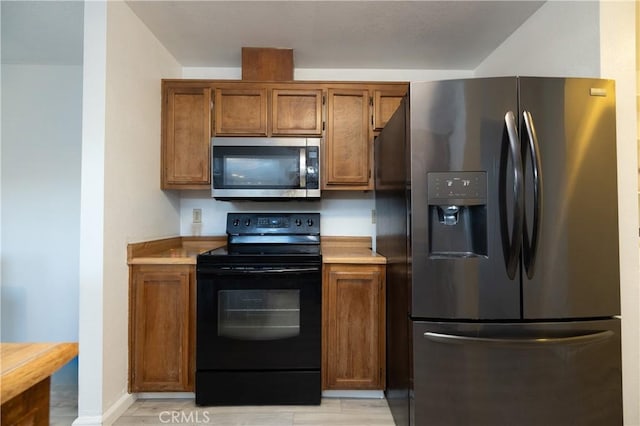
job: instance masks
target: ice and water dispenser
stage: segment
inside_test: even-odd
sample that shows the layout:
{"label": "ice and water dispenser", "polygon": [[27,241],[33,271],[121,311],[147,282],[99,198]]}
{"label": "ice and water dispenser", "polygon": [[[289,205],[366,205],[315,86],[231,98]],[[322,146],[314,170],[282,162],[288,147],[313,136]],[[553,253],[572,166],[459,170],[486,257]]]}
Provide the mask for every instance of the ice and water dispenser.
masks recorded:
{"label": "ice and water dispenser", "polygon": [[428,186],[429,242],[429,256],[435,258],[487,256],[487,189],[486,172],[432,172],[427,174]]}

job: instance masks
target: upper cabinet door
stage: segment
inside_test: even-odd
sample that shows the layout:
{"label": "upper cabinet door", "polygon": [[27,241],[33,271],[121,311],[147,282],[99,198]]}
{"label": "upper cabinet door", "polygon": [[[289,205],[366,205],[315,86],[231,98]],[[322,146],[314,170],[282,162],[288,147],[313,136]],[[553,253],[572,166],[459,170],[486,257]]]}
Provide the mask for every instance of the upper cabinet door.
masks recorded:
{"label": "upper cabinet door", "polygon": [[216,88],[215,91],[215,134],[220,136],[224,135],[229,136],[267,136],[267,88],[243,89]]}
{"label": "upper cabinet door", "polygon": [[374,90],[373,103],[373,123],[374,131],[378,132],[382,130],[395,111],[396,111],[405,93],[397,90]]}
{"label": "upper cabinet door", "polygon": [[164,125],[162,143],[162,189],[202,189],[210,186],[210,170],[209,166],[211,127],[210,115],[211,101],[211,91],[209,87],[165,86],[163,108]]}
{"label": "upper cabinet door", "polygon": [[272,135],[290,135],[313,136],[321,136],[322,132],[322,90],[293,90],[273,89],[272,94]]}
{"label": "upper cabinet door", "polygon": [[358,189],[363,190],[374,189],[371,176],[372,153],[369,128],[369,90],[345,89],[328,89],[328,114],[327,133],[323,163],[325,167],[323,189],[342,189],[349,190]]}

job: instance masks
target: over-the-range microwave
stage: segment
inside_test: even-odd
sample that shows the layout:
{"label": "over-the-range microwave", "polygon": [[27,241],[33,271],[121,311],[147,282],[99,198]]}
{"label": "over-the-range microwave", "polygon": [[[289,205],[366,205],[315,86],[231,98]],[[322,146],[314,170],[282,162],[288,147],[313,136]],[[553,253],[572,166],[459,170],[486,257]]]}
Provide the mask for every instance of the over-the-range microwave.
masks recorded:
{"label": "over-the-range microwave", "polygon": [[253,200],[302,198],[307,199],[320,198],[320,154],[321,138],[231,137],[213,137],[212,142],[212,196],[217,199],[227,200],[240,199]]}

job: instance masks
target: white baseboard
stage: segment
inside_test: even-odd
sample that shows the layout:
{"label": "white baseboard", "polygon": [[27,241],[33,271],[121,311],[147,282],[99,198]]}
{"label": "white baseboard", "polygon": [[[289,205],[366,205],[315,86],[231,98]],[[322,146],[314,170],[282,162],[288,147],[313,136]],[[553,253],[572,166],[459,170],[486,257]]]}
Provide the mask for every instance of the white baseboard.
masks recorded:
{"label": "white baseboard", "polygon": [[80,416],[71,424],[74,426],[105,426],[112,425],[118,418],[122,416],[127,409],[136,401],[136,395],[134,394],[125,393],[108,409],[104,412],[102,416]]}
{"label": "white baseboard", "polygon": [[322,392],[322,397],[331,398],[358,398],[383,399],[384,397],[384,390],[326,390]]}
{"label": "white baseboard", "polygon": [[125,393],[110,407],[104,412],[103,416],[103,425],[110,425],[114,423],[119,417],[123,415],[126,410],[134,403],[136,399],[136,395],[134,394]]}
{"label": "white baseboard", "polygon": [[137,399],[195,399],[195,393],[191,392],[142,392],[142,393],[136,393]]}
{"label": "white baseboard", "polygon": [[[322,392],[322,397],[333,398],[364,398],[381,399],[385,398],[383,390],[326,390]],[[137,399],[191,399],[195,398],[195,393],[191,392],[144,392],[135,394]]]}
{"label": "white baseboard", "polygon": [[76,418],[72,424],[74,426],[89,426],[87,425],[96,426],[101,426],[102,424],[102,416],[83,416]]}

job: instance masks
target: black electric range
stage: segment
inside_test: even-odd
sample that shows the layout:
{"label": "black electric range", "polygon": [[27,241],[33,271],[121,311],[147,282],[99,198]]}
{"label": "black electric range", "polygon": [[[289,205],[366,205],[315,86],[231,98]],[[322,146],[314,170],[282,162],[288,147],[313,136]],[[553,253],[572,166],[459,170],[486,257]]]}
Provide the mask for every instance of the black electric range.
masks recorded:
{"label": "black electric range", "polygon": [[227,213],[227,246],[200,254],[197,260],[196,385],[196,405],[207,405],[319,404],[321,393],[321,282],[320,213]]}

